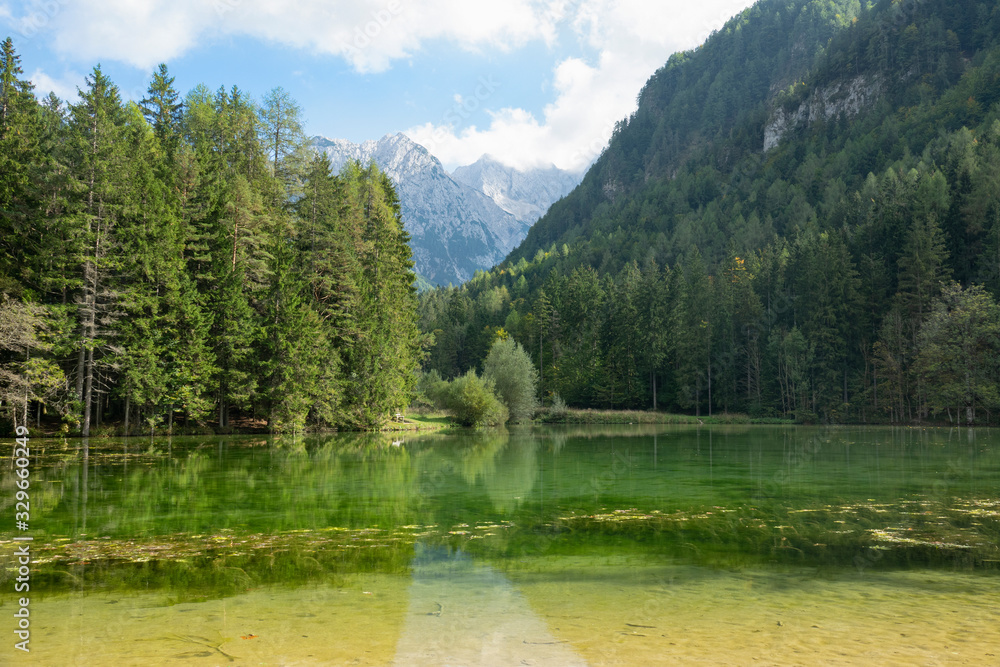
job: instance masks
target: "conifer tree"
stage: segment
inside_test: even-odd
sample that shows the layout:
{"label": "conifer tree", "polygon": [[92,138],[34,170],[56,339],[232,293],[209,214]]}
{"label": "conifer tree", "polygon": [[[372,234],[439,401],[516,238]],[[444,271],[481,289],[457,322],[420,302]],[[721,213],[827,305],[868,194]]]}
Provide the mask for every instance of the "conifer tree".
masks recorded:
{"label": "conifer tree", "polygon": [[301,109],[288,92],[277,86],[266,95],[260,109],[260,121],[261,143],[268,156],[274,176],[283,184],[285,195],[299,195],[298,175],[307,167],[303,158],[306,140],[302,128]]}
{"label": "conifer tree", "polygon": [[295,206],[299,222],[297,238],[302,265],[301,270],[309,282],[314,304],[332,334],[332,340],[340,349],[357,336],[357,312],[359,305],[359,285],[362,279],[358,253],[361,241],[360,216],[353,215],[344,181],[332,175],[328,156],[321,152],[311,161],[302,197]]}
{"label": "conifer tree", "polygon": [[917,218],[908,232],[902,255],[897,262],[899,269],[899,283],[897,299],[902,308],[912,316],[919,325],[929,311],[931,302],[939,293],[942,282],[948,279],[950,272],[946,264],[948,256],[942,231],[934,214],[925,217]]}
{"label": "conifer tree", "polygon": [[9,291],[25,277],[26,261],[39,252],[42,244],[41,236],[35,222],[38,203],[32,183],[42,158],[39,148],[41,129],[38,105],[32,93],[33,85],[22,77],[23,71],[12,41],[8,36],[0,46],[0,232],[0,291]]}
{"label": "conifer tree", "polygon": [[679,290],[673,315],[674,321],[673,327],[677,334],[676,346],[677,364],[676,382],[678,402],[685,407],[694,409],[696,415],[700,415],[703,405],[707,405],[711,415],[711,396],[712,380],[711,357],[712,324],[710,311],[711,285],[698,248],[694,247],[689,254],[683,275],[679,282]]}
{"label": "conifer tree", "polygon": [[183,113],[183,105],[179,100],[179,95],[173,87],[174,77],[169,77],[167,65],[161,63],[155,73],[147,91],[147,97],[140,102],[143,114],[153,129],[162,149],[168,156],[172,156],[178,146],[180,129]]}
{"label": "conifer tree", "polygon": [[336,350],[331,349],[320,317],[312,306],[308,286],[296,267],[294,249],[283,239],[273,239],[271,284],[266,303],[262,334],[266,360],[262,367],[268,422],[271,429],[281,431],[301,431],[305,426],[311,409],[318,416],[329,417],[336,414],[339,390],[336,380],[339,362]]}
{"label": "conifer tree", "polygon": [[403,228],[398,198],[389,178],[372,163],[366,168],[350,163],[342,175],[348,182],[348,190],[362,216],[360,255],[363,282],[361,286],[357,320],[359,335],[344,355],[345,373],[354,386],[348,395],[347,420],[355,425],[368,427],[380,425],[392,412],[406,408],[415,382],[414,372],[419,354],[419,333],[416,327],[416,300],[409,237]]}
{"label": "conifer tree", "polygon": [[82,287],[78,300],[78,314],[80,339],[76,373],[76,396],[82,407],[81,429],[84,436],[89,435],[93,410],[95,382],[100,382],[97,364],[114,365],[112,339],[115,333],[113,322],[116,318],[119,297],[112,280],[121,259],[116,228],[122,217],[123,193],[126,189],[128,156],[125,149],[125,117],[117,87],[96,67],[86,80],[87,89],[80,92],[80,102],[70,107],[69,134],[70,172],[78,193],[70,208],[80,238]]}
{"label": "conifer tree", "polygon": [[128,282],[126,306],[129,316],[123,323],[124,363],[122,385],[125,401],[125,423],[128,430],[133,404],[145,410],[151,419],[165,408],[169,429],[175,408],[183,409],[185,417],[201,418],[208,410],[208,384],[213,368],[207,341],[208,330],[194,283],[188,275],[184,252],[186,236],[180,201],[174,194],[175,175],[158,134],[140,116],[135,106],[128,109],[132,116],[127,126],[128,150],[132,157],[129,180],[129,195],[121,231],[124,261],[122,271]]}

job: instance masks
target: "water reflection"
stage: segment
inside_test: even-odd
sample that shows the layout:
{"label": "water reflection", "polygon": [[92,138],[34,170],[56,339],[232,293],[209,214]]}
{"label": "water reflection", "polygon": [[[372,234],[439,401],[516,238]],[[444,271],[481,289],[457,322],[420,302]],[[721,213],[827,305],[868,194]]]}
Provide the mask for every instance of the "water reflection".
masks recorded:
{"label": "water reflection", "polygon": [[417,543],[411,568],[412,578],[408,593],[409,610],[398,642],[394,665],[508,665],[531,664],[571,667],[587,665],[572,649],[553,635],[546,623],[531,608],[525,598],[502,573],[492,567],[477,562],[463,551]]}
{"label": "water reflection", "polygon": [[[994,572],[1000,560],[1000,440],[996,432],[980,429],[668,427],[559,427],[412,438],[374,434],[292,437],[135,439],[46,444],[33,469],[32,524],[36,531],[37,581],[40,588],[106,586],[208,591],[198,595],[222,595],[264,583],[326,581],[351,572],[405,572],[417,544],[459,551],[501,568],[515,561],[556,554],[632,553],[638,558],[670,558],[703,565],[797,564],[863,571],[889,567],[959,567]],[[3,471],[3,488],[12,488],[11,470]],[[2,553],[12,555],[12,542],[5,542]]]}

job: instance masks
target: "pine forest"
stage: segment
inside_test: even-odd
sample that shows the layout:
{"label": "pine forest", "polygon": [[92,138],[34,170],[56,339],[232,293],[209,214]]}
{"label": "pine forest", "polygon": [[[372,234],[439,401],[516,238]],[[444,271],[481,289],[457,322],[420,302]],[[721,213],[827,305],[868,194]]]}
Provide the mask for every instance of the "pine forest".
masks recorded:
{"label": "pine forest", "polygon": [[421,328],[436,338],[424,368],[447,379],[479,366],[496,338],[512,337],[526,347],[538,371],[541,399],[583,408],[664,410],[697,415],[732,413],[805,422],[996,423],[1000,415],[1000,9],[996,3],[973,0],[897,0],[863,4],[855,0],[761,1],[736,16],[694,51],[676,54],[645,84],[635,113],[617,126],[612,140],[576,190],[552,206],[504,263],[463,285],[422,294]]}
{"label": "pine forest", "polygon": [[128,433],[204,428],[209,421],[225,434],[240,420],[278,431],[298,431],[308,427],[374,429],[407,405],[420,355],[411,255],[393,184],[376,166],[352,163],[335,175],[326,158],[306,151],[298,105],[279,87],[257,102],[236,87],[214,91],[199,86],[182,99],[164,65],[153,75],[146,97],[138,104],[126,101],[98,66],[87,78],[78,103],[66,105],[53,95],[38,103],[10,38],[3,42],[0,87],[0,293],[0,399],[10,426],[55,421],[64,433],[97,434],[114,422]]}
{"label": "pine forest", "polygon": [[373,164],[348,163],[339,174],[306,146],[298,105],[279,87],[258,102],[239,90],[198,87],[182,98],[161,65],[141,103],[126,103],[98,66],[75,104],[35,97],[10,39],[3,44],[0,132],[0,310],[0,400],[10,424],[58,418],[64,431],[86,435],[110,421],[130,430],[213,425],[226,432],[235,420],[279,431],[309,428],[377,428],[411,404],[455,410],[459,393],[481,407],[468,424],[528,419],[539,406],[641,410],[815,423],[998,423],[1000,409],[1000,5],[979,0],[761,0],[730,20],[696,49],[676,54],[646,82],[633,115],[618,123],[610,142],[574,191],[554,204],[504,262],[461,285],[418,292],[394,184]]}

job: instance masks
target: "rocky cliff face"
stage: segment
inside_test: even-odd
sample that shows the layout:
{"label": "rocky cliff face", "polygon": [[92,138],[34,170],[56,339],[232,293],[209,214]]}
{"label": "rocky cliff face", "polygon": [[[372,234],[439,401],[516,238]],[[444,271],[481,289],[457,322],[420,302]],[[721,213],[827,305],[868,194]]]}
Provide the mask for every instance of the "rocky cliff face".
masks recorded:
{"label": "rocky cliff face", "polygon": [[345,140],[313,137],[313,148],[326,152],[336,172],[349,160],[374,161],[394,182],[399,196],[405,228],[410,234],[416,272],[432,283],[440,285],[459,284],[471,278],[477,270],[490,268],[501,261],[525,236],[529,227],[550,204],[577,183],[556,168],[523,174],[487,158],[482,159],[455,176],[449,175],[440,162],[423,147],[401,133],[357,144]]}
{"label": "rocky cliff face", "polygon": [[836,82],[822,88],[817,88],[793,111],[789,112],[783,106],[778,106],[772,113],[764,130],[764,151],[766,152],[778,145],[786,133],[800,127],[807,126],[818,121],[828,121],[843,116],[850,118],[874,103],[883,92],[883,83],[882,79],[865,76],[859,76],[852,79]]}
{"label": "rocky cliff face", "polygon": [[567,194],[580,182],[582,175],[561,170],[553,166],[548,168],[519,171],[503,164],[486,154],[473,164],[455,169],[452,175],[454,179],[482,192],[492,199],[496,204],[522,222],[532,224],[546,212],[551,204]]}

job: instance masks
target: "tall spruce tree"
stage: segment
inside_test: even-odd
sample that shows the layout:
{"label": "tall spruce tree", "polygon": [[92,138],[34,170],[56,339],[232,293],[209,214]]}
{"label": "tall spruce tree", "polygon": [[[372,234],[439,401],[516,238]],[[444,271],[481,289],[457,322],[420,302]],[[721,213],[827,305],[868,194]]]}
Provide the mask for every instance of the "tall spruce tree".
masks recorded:
{"label": "tall spruce tree", "polygon": [[125,115],[117,87],[106,77],[98,65],[86,79],[87,88],[79,92],[80,102],[71,106],[68,132],[71,177],[75,183],[76,194],[69,211],[76,223],[76,231],[80,239],[82,286],[78,299],[79,347],[76,372],[76,397],[81,405],[81,430],[84,436],[89,435],[93,413],[95,383],[102,382],[99,367],[107,368],[115,365],[113,339],[116,333],[114,323],[119,313],[120,294],[113,280],[121,260],[117,226],[121,219],[128,176],[125,134]]}
{"label": "tall spruce tree", "polygon": [[335,381],[337,377],[338,355],[329,344],[323,323],[312,302],[308,284],[300,272],[294,248],[285,239],[275,238],[273,242],[271,284],[267,298],[262,331],[266,362],[262,366],[267,419],[271,430],[288,431],[302,431],[312,410],[315,416],[328,418],[336,413],[340,389]]}
{"label": "tall spruce tree", "polygon": [[179,101],[180,97],[177,91],[173,87],[174,77],[169,77],[167,65],[161,63],[154,74],[147,91],[147,97],[140,102],[144,117],[152,127],[162,149],[168,156],[172,156],[177,149],[180,137],[179,133],[183,114],[183,104]]}
{"label": "tall spruce tree", "polygon": [[24,273],[30,269],[30,260],[38,254],[42,244],[42,238],[36,222],[38,203],[32,182],[38,175],[38,169],[43,158],[39,146],[41,131],[39,107],[32,93],[33,85],[22,77],[23,71],[12,41],[8,36],[0,46],[0,232],[0,292],[19,291],[22,281],[33,279]]}
{"label": "tall spruce tree", "polygon": [[363,282],[361,286],[357,320],[359,335],[344,355],[345,374],[353,385],[347,396],[347,420],[356,426],[373,427],[382,423],[394,412],[407,407],[415,381],[415,371],[419,353],[419,333],[416,327],[416,301],[409,236],[403,228],[399,202],[391,181],[372,163],[366,167],[350,162],[341,175],[347,182],[349,192],[362,216],[360,255]]}

